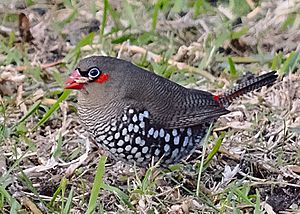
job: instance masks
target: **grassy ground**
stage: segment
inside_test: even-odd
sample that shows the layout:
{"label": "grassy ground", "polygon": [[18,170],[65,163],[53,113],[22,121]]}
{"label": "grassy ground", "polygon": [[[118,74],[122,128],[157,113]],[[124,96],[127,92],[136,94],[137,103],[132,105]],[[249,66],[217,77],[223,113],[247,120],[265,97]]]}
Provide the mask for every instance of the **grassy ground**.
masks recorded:
{"label": "grassy ground", "polygon": [[[299,60],[300,28],[300,2],[296,0],[256,1],[252,0],[206,1],[202,0],[190,1],[173,0],[139,1],[128,0],[80,1],[42,1],[26,0],[22,1],[1,1],[0,6],[0,188],[0,209],[2,213],[195,213],[300,213],[300,94]],[[211,134],[206,140],[204,146],[183,162],[166,170],[153,166],[148,169],[141,169],[101,156],[101,151],[89,139],[76,114],[76,92],[63,91],[64,80],[81,57],[94,54],[114,56],[129,60],[140,66],[188,87],[220,93],[229,87],[246,73],[259,74],[269,70],[277,70],[280,77],[275,85],[238,100],[230,107],[231,113],[220,118],[211,130]]]}

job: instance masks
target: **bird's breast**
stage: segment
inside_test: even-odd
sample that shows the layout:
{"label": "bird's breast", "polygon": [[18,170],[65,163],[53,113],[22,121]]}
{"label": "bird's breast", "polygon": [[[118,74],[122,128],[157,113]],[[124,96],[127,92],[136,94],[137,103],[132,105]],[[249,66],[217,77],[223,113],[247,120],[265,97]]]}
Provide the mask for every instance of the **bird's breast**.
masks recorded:
{"label": "bird's breast", "polygon": [[[179,161],[191,153],[199,145],[205,134],[207,127],[198,127],[176,128],[168,129],[168,128],[156,126],[150,122],[151,113],[143,108],[139,110],[128,107],[124,109],[118,116],[108,109],[90,112],[90,109],[79,108],[79,115],[83,122],[88,128],[89,132],[96,142],[98,143],[112,154],[115,158],[128,162],[135,162],[139,165],[147,165],[153,160],[155,162],[159,161],[164,164],[171,164]],[[93,116],[87,118],[92,112]]]}

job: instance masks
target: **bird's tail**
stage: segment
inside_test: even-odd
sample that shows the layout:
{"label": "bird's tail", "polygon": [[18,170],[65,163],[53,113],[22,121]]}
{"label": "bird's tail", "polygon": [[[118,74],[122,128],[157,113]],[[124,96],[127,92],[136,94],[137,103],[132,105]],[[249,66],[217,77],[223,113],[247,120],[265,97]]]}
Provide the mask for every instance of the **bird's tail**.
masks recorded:
{"label": "bird's tail", "polygon": [[276,81],[277,77],[276,71],[271,71],[271,72],[261,75],[257,77],[254,77],[239,84],[233,88],[227,91],[222,95],[221,94],[218,98],[221,104],[225,107],[229,106],[232,102],[235,99],[249,92],[253,91],[262,87],[271,85]]}

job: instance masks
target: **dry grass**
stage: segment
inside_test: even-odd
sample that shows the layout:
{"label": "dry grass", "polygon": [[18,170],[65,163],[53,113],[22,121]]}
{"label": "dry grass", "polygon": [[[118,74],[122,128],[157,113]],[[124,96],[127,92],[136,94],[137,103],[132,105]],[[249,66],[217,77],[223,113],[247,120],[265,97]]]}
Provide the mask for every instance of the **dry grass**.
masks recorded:
{"label": "dry grass", "polygon": [[[300,213],[300,98],[299,39],[300,1],[266,1],[256,4],[250,0],[245,3],[250,7],[241,14],[235,12],[239,6],[220,4],[213,6],[207,3],[199,9],[207,11],[195,17],[196,9],[183,3],[179,11],[172,5],[160,0],[161,6],[144,1],[110,1],[108,9],[98,2],[89,1],[73,4],[67,1],[50,4],[36,3],[22,7],[21,3],[0,3],[0,14],[3,20],[0,26],[0,137],[0,210],[4,213],[69,213],[84,213],[90,207],[88,203],[99,158],[103,152],[90,141],[76,114],[76,92],[71,93],[67,100],[59,103],[59,108],[51,114],[48,120],[35,129],[40,120],[62,93],[63,80],[76,63],[79,57],[94,54],[117,56],[128,60],[188,87],[220,92],[227,88],[240,76],[247,71],[257,74],[270,69],[277,69],[281,76],[276,84],[236,101],[230,108],[233,113],[220,117],[207,142],[207,153],[211,152],[218,138],[225,132],[221,147],[201,174],[201,186],[197,185],[202,147],[184,162],[167,170],[159,168],[141,169],[108,158],[102,183],[110,186],[102,185],[96,206],[96,213],[280,213]],[[29,18],[30,31],[34,39],[26,42],[18,30],[17,19],[21,11]],[[238,71],[237,76],[228,66],[227,57],[232,58]],[[234,24],[240,15],[243,23]],[[155,8],[158,8],[158,15],[154,16]],[[195,194],[200,187],[200,195]],[[108,16],[104,19],[105,10]]]}

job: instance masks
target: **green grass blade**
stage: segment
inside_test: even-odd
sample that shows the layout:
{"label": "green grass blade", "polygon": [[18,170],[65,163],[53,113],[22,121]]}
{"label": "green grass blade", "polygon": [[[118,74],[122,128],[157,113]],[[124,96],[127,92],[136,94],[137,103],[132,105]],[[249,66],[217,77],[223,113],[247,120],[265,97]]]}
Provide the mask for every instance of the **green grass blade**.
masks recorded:
{"label": "green grass blade", "polygon": [[181,188],[185,191],[191,195],[196,197],[202,202],[206,204],[210,207],[212,208],[219,213],[219,211],[214,205],[214,204],[208,196],[200,191],[199,194],[198,198],[193,191],[192,193],[192,191],[188,188],[186,187],[181,183],[176,180],[176,179],[171,176],[170,175],[170,179],[175,183],[181,187],[179,188]]}
{"label": "green grass blade", "polygon": [[262,211],[260,207],[261,202],[260,201],[260,194],[257,188],[256,191],[256,202],[254,212],[254,214],[261,214],[262,212]]}
{"label": "green grass blade", "polygon": [[4,197],[8,203],[11,207],[12,214],[13,213],[17,213],[17,209],[18,211],[21,207],[22,206],[18,203],[19,202],[15,200],[5,188],[1,185],[0,188],[0,195],[3,199]]}
{"label": "green grass blade", "polygon": [[131,26],[131,27],[135,28],[137,25],[137,24],[134,13],[133,14],[133,10],[131,6],[128,2],[127,0],[123,0],[123,4],[126,16],[129,21],[129,22]]}
{"label": "green grass blade", "polygon": [[76,46],[75,49],[80,49],[80,48],[85,46],[90,45],[93,43],[93,40],[95,36],[95,34],[96,33],[92,32],[90,33],[81,39]]}
{"label": "green grass blade", "polygon": [[88,214],[94,213],[95,211],[97,199],[99,192],[103,182],[103,177],[105,170],[105,164],[107,157],[105,156],[101,156],[101,157],[98,164],[94,181],[90,197],[88,205],[88,210],[85,212]]}
{"label": "green grass blade", "polygon": [[38,123],[32,130],[32,131],[36,130],[39,126],[46,122],[57,108],[58,108],[60,103],[68,97],[68,96],[71,92],[71,90],[64,90],[63,94],[62,94],[52,107],[47,111],[43,117]]}
{"label": "green grass blade", "polygon": [[273,58],[271,66],[271,70],[276,70],[280,67],[282,58],[281,54],[275,54]]}
{"label": "green grass blade", "polygon": [[41,100],[37,102],[32,105],[31,107],[23,117],[12,127],[15,127],[19,125],[19,124],[23,122],[37,110],[41,103]]}
{"label": "green grass blade", "polygon": [[134,209],[133,205],[131,204],[129,200],[129,196],[122,191],[118,188],[113,186],[107,185],[109,184],[102,183],[101,188],[102,186],[102,189],[112,192],[125,204],[131,209]]}
{"label": "green grass blade", "polygon": [[104,8],[102,20],[101,24],[100,35],[100,40],[102,40],[103,39],[104,31],[107,21],[107,16],[109,7],[109,3],[108,0],[103,0],[104,2]]}
{"label": "green grass blade", "polygon": [[62,189],[61,184],[54,193],[50,201],[51,202],[49,202],[47,207],[50,207],[48,208],[53,207],[53,205],[57,197],[61,191]]}
{"label": "green grass blade", "polygon": [[18,212],[21,208],[19,204],[15,198],[12,198],[11,205],[10,214],[15,214],[20,213]]}
{"label": "green grass blade", "polygon": [[298,52],[291,52],[286,60],[283,64],[281,68],[281,70],[280,68],[282,74],[287,74],[289,72],[293,71],[296,67],[299,61],[300,57],[300,51],[296,51]]}
{"label": "green grass blade", "polygon": [[200,188],[201,176],[203,168],[204,160],[206,150],[206,146],[208,141],[208,138],[211,132],[213,125],[213,123],[211,123],[207,133],[204,139],[203,144],[202,155],[201,159],[200,168],[198,173],[197,186],[196,192],[196,196],[199,197],[200,192]]}
{"label": "green grass blade", "polygon": [[158,0],[155,5],[154,8],[153,14],[152,17],[152,31],[153,33],[156,29],[157,22],[158,16],[159,11],[163,2],[162,0]]}
{"label": "green grass blade", "polygon": [[73,195],[74,193],[74,188],[72,187],[69,194],[67,201],[67,202],[62,213],[65,214],[69,214],[71,209]]}
{"label": "green grass blade", "polygon": [[203,0],[196,0],[194,4],[194,15],[195,19],[199,14],[200,16],[201,11],[200,13],[202,6],[203,8],[204,3]]}
{"label": "green grass blade", "polygon": [[230,72],[231,77],[237,77],[237,71],[235,67],[234,63],[231,57],[228,57],[229,70]]}
{"label": "green grass blade", "polygon": [[225,136],[225,132],[222,132],[218,139],[217,139],[216,143],[213,148],[211,152],[208,155],[204,163],[204,164],[203,168],[205,169],[208,165],[210,161],[215,155],[218,151],[220,147]]}
{"label": "green grass blade", "polygon": [[61,180],[60,184],[61,188],[61,209],[64,210],[64,206],[65,206],[64,204],[65,192],[67,185],[68,181],[64,176]]}
{"label": "green grass blade", "polygon": [[61,133],[62,132],[59,132],[59,136],[58,137],[56,145],[57,143],[57,145],[53,153],[53,157],[55,158],[59,157],[62,153],[62,149],[63,139]]}

